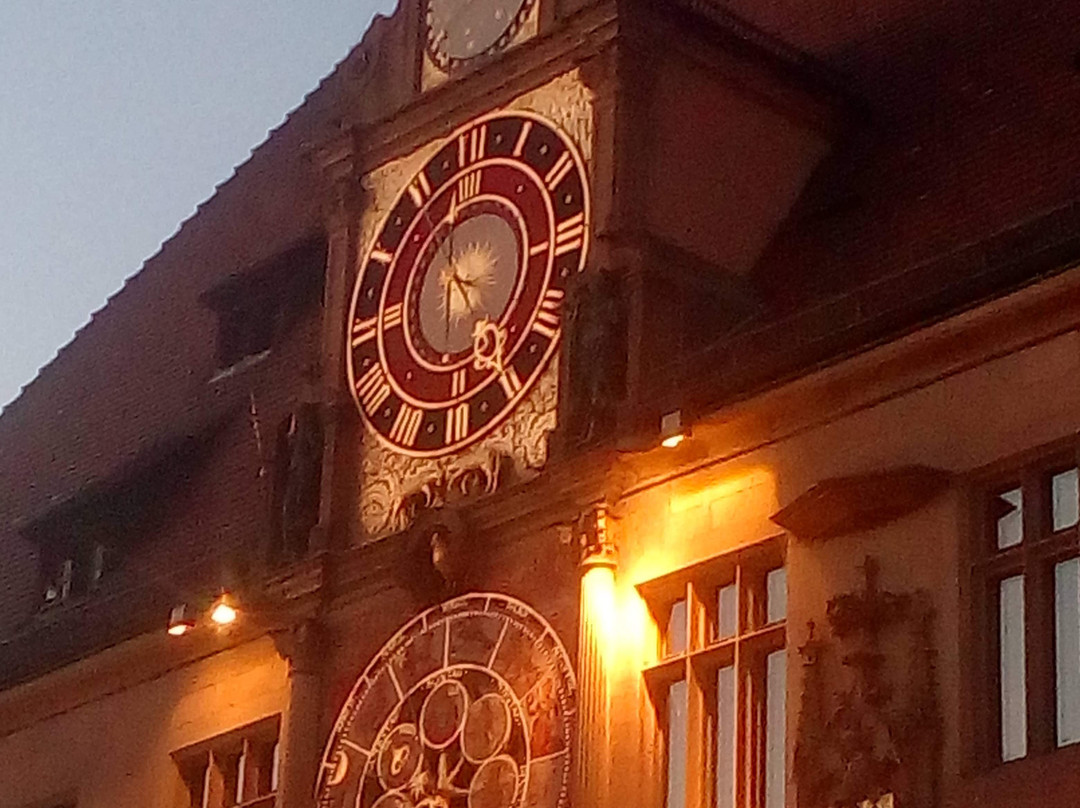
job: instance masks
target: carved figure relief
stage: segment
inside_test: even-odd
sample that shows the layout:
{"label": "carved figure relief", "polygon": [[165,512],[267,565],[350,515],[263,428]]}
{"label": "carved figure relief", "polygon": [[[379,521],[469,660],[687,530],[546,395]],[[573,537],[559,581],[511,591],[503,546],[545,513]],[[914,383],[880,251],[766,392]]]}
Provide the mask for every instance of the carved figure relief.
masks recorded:
{"label": "carved figure relief", "polygon": [[348,698],[333,731],[323,759],[317,792],[320,808],[562,808],[569,804],[572,738],[575,709],[575,683],[568,655],[552,628],[528,605],[499,594],[475,593],[450,600],[419,615],[398,632],[371,662]]}
{"label": "carved figure relief", "polygon": [[925,808],[936,805],[941,736],[933,639],[934,611],[923,592],[895,594],[879,588],[877,562],[868,556],[864,565],[866,585],[862,591],[834,597],[827,605],[828,632],[823,633],[811,622],[809,640],[799,649],[805,673],[794,763],[799,805],[809,808],[850,808],[862,804]]}

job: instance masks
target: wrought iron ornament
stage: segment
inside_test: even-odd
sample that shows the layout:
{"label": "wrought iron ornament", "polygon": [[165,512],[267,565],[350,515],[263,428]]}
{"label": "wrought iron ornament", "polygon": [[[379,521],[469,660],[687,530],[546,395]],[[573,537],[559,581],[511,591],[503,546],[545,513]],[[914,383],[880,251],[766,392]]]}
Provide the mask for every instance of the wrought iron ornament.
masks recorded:
{"label": "wrought iron ornament", "polygon": [[567,653],[551,627],[529,606],[501,594],[475,593],[450,600],[419,615],[398,632],[374,658],[351,692],[336,724],[325,753],[317,791],[319,808],[564,808],[569,805],[572,738],[576,700],[573,671]]}
{"label": "wrought iron ornament", "polygon": [[356,403],[369,430],[387,447],[405,456],[434,458],[458,452],[493,432],[530,392],[554,355],[561,335],[563,301],[568,280],[585,266],[589,226],[589,203],[584,163],[573,141],[553,124],[535,113],[516,111],[485,115],[454,133],[403,187],[369,247],[355,289],[349,318],[348,375]]}

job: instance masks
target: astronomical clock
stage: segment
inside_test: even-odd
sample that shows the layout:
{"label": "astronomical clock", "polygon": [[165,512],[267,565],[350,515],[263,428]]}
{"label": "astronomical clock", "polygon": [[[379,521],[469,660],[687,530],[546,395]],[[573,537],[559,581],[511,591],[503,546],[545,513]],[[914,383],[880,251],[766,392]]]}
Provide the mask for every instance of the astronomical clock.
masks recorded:
{"label": "astronomical clock", "polygon": [[402,628],[374,658],[355,685],[340,714],[324,755],[317,792],[319,808],[566,808],[569,802],[575,686],[570,659],[551,627],[526,604],[498,594],[479,593],[460,597],[423,612]]}
{"label": "astronomical clock", "polygon": [[[569,74],[503,108],[473,119],[416,153],[374,171],[364,179],[373,205],[362,222],[361,257],[348,320],[347,370],[356,405],[365,425],[360,505],[364,532],[371,538],[405,529],[418,509],[439,507],[457,494],[494,489],[501,476],[538,469],[546,461],[546,440],[556,421],[558,359],[566,291],[573,276],[584,270],[590,239],[589,161],[592,145],[592,108],[590,96],[575,74]],[[451,59],[459,52],[457,34],[448,31],[428,44]],[[477,4],[519,14],[529,1]],[[479,41],[486,48],[498,44],[492,27]],[[439,14],[440,0],[432,0],[428,13]]]}

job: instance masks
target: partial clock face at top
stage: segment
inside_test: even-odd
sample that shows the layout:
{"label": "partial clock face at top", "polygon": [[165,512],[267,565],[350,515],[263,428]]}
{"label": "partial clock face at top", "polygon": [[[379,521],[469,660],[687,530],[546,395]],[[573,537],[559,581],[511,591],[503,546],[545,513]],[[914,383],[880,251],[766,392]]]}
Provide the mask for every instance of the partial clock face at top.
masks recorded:
{"label": "partial clock face at top", "polygon": [[470,59],[499,50],[513,40],[534,5],[535,0],[427,0],[427,50],[432,61],[444,71]]}
{"label": "partial clock face at top", "polygon": [[582,159],[570,139],[550,123],[532,113],[510,112],[484,116],[453,134],[402,190],[370,246],[355,287],[350,317],[348,372],[355,399],[366,424],[385,444],[402,453],[431,457],[457,451],[490,433],[529,392],[555,352],[561,334],[562,306],[567,281],[584,266],[589,226],[588,192]]}

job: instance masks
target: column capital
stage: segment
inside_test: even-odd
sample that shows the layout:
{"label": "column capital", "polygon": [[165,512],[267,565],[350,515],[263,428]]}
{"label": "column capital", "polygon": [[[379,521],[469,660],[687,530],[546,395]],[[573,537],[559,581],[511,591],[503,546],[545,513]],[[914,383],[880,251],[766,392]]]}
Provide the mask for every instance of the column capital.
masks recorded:
{"label": "column capital", "polygon": [[290,663],[290,674],[317,674],[321,672],[322,653],[324,649],[325,633],[322,625],[316,618],[305,618],[284,629],[271,633],[279,655]]}
{"label": "column capital", "polygon": [[609,508],[604,504],[599,504],[578,518],[577,529],[581,555],[580,561],[583,572],[599,565],[613,568],[617,566],[617,549],[611,531],[611,517]]}

